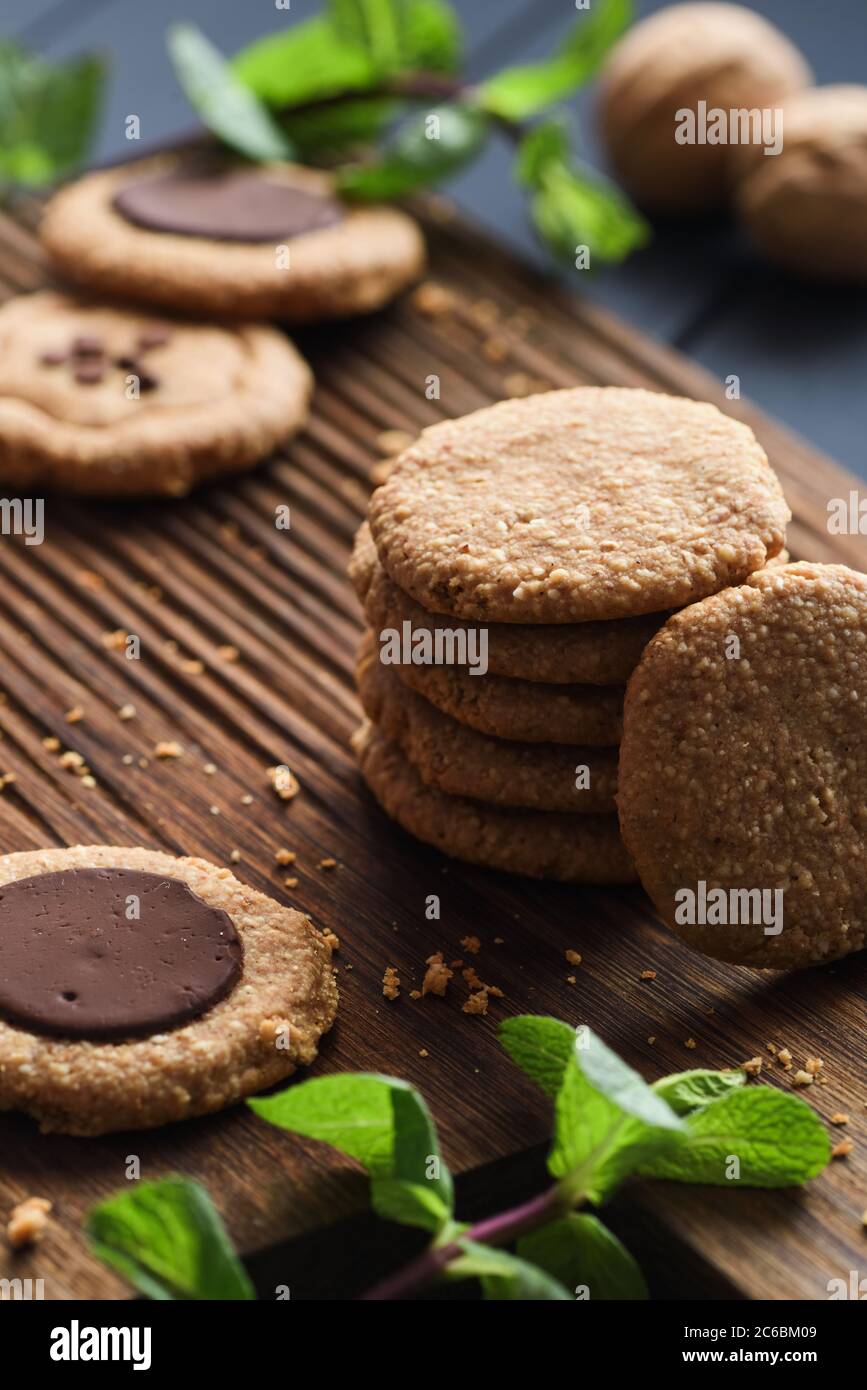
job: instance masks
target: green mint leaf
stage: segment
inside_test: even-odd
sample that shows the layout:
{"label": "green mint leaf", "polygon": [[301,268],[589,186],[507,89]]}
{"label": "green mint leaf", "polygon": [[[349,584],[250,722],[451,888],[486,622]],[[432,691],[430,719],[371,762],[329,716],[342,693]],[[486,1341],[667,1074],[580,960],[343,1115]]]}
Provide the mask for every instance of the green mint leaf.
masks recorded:
{"label": "green mint leaf", "polygon": [[204,35],[192,24],[176,24],[169,27],[167,38],[169,54],[180,86],[207,128],[229,146],[250,159],[261,161],[289,159],[293,153],[290,143],[259,99],[237,76],[230,65]]}
{"label": "green mint leaf", "polygon": [[329,0],[328,9],[334,30],[339,38],[366,51],[379,72],[396,71],[401,65],[402,48],[401,35],[403,20],[401,0]]}
{"label": "green mint leaf", "polygon": [[678,1181],[724,1185],[730,1182],[756,1187],[783,1187],[800,1184],[817,1175],[830,1160],[830,1139],[818,1116],[802,1099],[767,1086],[733,1090],[686,1116],[686,1142],[671,1152],[659,1154],[641,1164],[641,1174]]}
{"label": "green mint leaf", "polygon": [[569,135],[566,125],[561,121],[552,119],[540,122],[522,137],[515,160],[515,173],[518,181],[528,188],[537,189],[542,186],[545,170],[553,164],[566,164],[569,157]]}
{"label": "green mint leaf", "polygon": [[650,233],[648,225],[615,186],[603,182],[583,169],[570,167],[562,154],[554,154],[555,138],[553,129],[546,133],[536,130],[526,139],[535,141],[527,150],[525,141],[518,153],[517,172],[533,189],[530,207],[534,223],[543,240],[559,256],[575,264],[579,247],[589,247],[591,261],[617,262],[647,242]]}
{"label": "green mint leaf", "polygon": [[294,1133],[322,1141],[358,1160],[371,1176],[371,1198],[374,1208],[384,1217],[438,1232],[451,1214],[453,1206],[452,1178],[440,1155],[436,1130],[422,1096],[409,1084],[395,1078],[363,1073],[321,1077],[292,1085],[275,1095],[248,1100],[249,1107],[269,1122]]}
{"label": "green mint leaf", "polygon": [[651,1088],[589,1029],[580,1029],[556,1098],[554,1142],[548,1159],[548,1168],[575,1201],[586,1198],[596,1203],[603,1201],[624,1178],[649,1159],[683,1141],[685,1126],[663,1099],[655,1095]]}
{"label": "green mint leaf", "polygon": [[746,1073],[740,1070],[720,1071],[696,1069],[664,1077],[652,1085],[653,1091],[664,1099],[678,1115],[684,1115],[715,1100],[733,1089],[742,1087],[746,1082]]}
{"label": "green mint leaf", "polygon": [[564,1022],[548,1016],[523,1015],[505,1019],[498,1028],[499,1041],[512,1059],[551,1100],[556,1098],[566,1069],[570,1062],[575,1044],[575,1030]]}
{"label": "green mint leaf", "polygon": [[388,98],[372,97],[348,97],[342,101],[287,113],[281,123],[298,155],[302,160],[324,154],[343,154],[354,149],[371,144],[394,117],[398,109],[398,103]]}
{"label": "green mint leaf", "polygon": [[511,1300],[534,1301],[571,1301],[569,1292],[556,1278],[526,1260],[495,1248],[466,1239],[459,1239],[459,1243],[464,1253],[449,1264],[446,1273],[448,1280],[474,1278],[480,1279],[486,1300],[500,1301]]}
{"label": "green mint leaf", "polygon": [[521,121],[569,95],[595,74],[608,51],[628,26],[632,17],[632,0],[594,0],[591,10],[577,22],[570,36],[551,59],[535,64],[506,69],[481,85],[475,93],[479,104],[490,113],[514,121]]}
{"label": "green mint leaf", "polygon": [[273,108],[288,108],[341,95],[362,92],[376,85],[381,76],[368,53],[356,45],[339,39],[327,18],[317,18],[298,24],[285,31],[258,41],[241,51],[234,59],[232,67],[237,78],[262,101]]}
{"label": "green mint leaf", "polygon": [[30,57],[11,43],[0,42],[0,179],[31,186],[45,184],[84,162],[95,130],[104,90],[105,70],[102,60],[93,56],[84,56],[55,66]]}
{"label": "green mint leaf", "polygon": [[152,1182],[136,1183],[127,1191],[92,1208],[86,1219],[86,1231],[94,1253],[126,1278],[139,1291],[154,1300],[250,1300],[256,1298],[252,1285],[233,1249],[220,1218],[203,1186],[189,1179],[175,1176]]}
{"label": "green mint leaf", "polygon": [[366,52],[379,73],[386,74],[404,70],[453,72],[461,55],[461,31],[452,7],[441,0],[328,0],[333,29],[338,39],[350,43]]}
{"label": "green mint leaf", "polygon": [[405,68],[424,72],[453,73],[458,69],[462,58],[463,38],[459,21],[451,5],[442,0],[411,0],[406,8],[402,36],[402,58]]}
{"label": "green mint leaf", "polygon": [[592,1300],[645,1300],[648,1296],[646,1284],[636,1261],[615,1236],[594,1215],[573,1213],[522,1238],[517,1244],[517,1256],[544,1270],[577,1297],[586,1297]]}
{"label": "green mint leaf", "polygon": [[418,188],[438,183],[459,169],[477,154],[489,134],[488,119],[473,108],[452,104],[413,114],[400,127],[389,147],[377,163],[347,168],[341,171],[338,182],[343,193],[361,200],[391,199],[403,196]]}

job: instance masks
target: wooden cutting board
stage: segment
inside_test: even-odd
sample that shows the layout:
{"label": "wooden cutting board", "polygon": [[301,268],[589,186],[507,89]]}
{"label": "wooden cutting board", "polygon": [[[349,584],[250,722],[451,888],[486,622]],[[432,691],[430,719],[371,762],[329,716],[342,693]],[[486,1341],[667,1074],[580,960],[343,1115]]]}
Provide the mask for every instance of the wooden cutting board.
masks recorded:
{"label": "wooden cutting board", "polygon": [[[867,1204],[867,1046],[863,1025],[867,954],[817,972],[766,977],[695,956],[656,923],[641,892],[541,884],[462,866],[418,845],[384,818],[361,786],[346,742],[359,719],[351,668],[362,621],[344,571],[386,430],[409,431],[522,391],[582,383],[642,386],[713,400],[754,427],[783,482],[795,518],[789,535],[795,556],[866,566],[862,540],[828,537],[826,500],[845,495],[856,480],[743,401],[727,401],[720,383],[672,352],[549,283],[480,238],[433,201],[425,206],[433,279],[455,292],[452,313],[425,316],[410,297],[373,319],[317,329],[300,336],[318,380],[313,417],[305,434],[268,466],[177,503],[113,505],[48,499],[43,546],[0,540],[0,771],[16,774],[0,796],[0,851],[96,842],[152,846],[230,864],[247,883],[307,911],[339,935],[340,1016],[313,1072],[368,1068],[398,1074],[423,1089],[440,1127],[446,1159],[459,1173],[532,1149],[549,1132],[547,1106],[508,1062],[495,1040],[496,1021],[507,1014],[535,1010],[591,1025],[649,1079],[693,1065],[733,1065],[775,1044],[824,1059],[826,1083],[808,1096],[824,1117],[848,1111],[855,1151],[801,1193],[762,1193],[638,1185],[618,1205],[637,1227],[662,1232],[681,1254],[685,1295],[722,1282],[737,1295],[770,1298],[824,1298],[828,1279],[858,1268],[865,1251],[861,1214]],[[124,1296],[125,1286],[86,1254],[79,1223],[91,1203],[124,1186],[126,1159],[138,1154],[145,1178],[180,1170],[206,1182],[242,1252],[253,1253],[354,1211],[364,1202],[364,1185],[350,1165],[323,1148],[279,1133],[242,1108],[156,1132],[84,1140],[42,1135],[20,1115],[0,1117],[0,1213],[28,1194],[52,1198],[57,1218],[39,1249],[16,1257],[0,1251],[0,1276],[44,1277],[46,1298]],[[446,999],[410,1000],[431,952],[459,957],[468,932],[483,941],[475,966],[505,993],[484,1019],[463,1014],[464,987],[455,981]],[[39,206],[27,202],[0,223],[0,285],[5,296],[40,286],[46,277],[33,232]],[[88,792],[41,743],[50,734],[84,755],[99,785]],[[269,789],[266,768],[280,761],[294,767],[304,791],[287,807]],[[129,662],[103,638],[116,630],[140,634],[143,659]],[[285,890],[273,855],[282,846],[297,851],[298,889]],[[397,967],[404,993],[391,1004],[380,993],[384,967]],[[159,762],[151,754],[160,739],[182,742],[184,758]],[[291,531],[274,528],[275,507],[291,506]],[[440,895],[441,921],[425,920],[425,898]],[[584,957],[570,986],[567,947]],[[426,399],[426,381],[439,377],[440,399]],[[130,702],[137,718],[121,723],[115,711]],[[77,704],[86,718],[69,726],[64,713]],[[788,1087],[787,1073],[770,1065],[770,1080]]]}

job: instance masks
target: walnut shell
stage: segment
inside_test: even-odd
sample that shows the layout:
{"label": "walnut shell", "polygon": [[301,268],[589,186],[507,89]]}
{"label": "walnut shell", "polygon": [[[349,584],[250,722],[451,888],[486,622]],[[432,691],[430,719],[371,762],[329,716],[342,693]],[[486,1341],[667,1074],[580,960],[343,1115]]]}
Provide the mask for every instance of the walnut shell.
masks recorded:
{"label": "walnut shell", "polygon": [[613,49],[602,72],[599,113],[601,130],[615,172],[640,204],[659,213],[698,213],[725,202],[730,184],[728,171],[730,146],[723,144],[678,144],[675,138],[678,110],[696,110],[699,101],[707,102],[707,110],[777,107],[785,97],[809,85],[813,77],[802,55],[782,33],[760,16],[740,6],[721,3],[690,3],[668,7],[633,27]]}
{"label": "walnut shell", "polygon": [[787,268],[812,278],[848,281],[867,281],[867,86],[826,86],[803,92],[784,103],[783,148],[778,156],[763,156],[756,150],[738,166],[742,176],[736,191],[736,207],[751,234],[768,257]]}

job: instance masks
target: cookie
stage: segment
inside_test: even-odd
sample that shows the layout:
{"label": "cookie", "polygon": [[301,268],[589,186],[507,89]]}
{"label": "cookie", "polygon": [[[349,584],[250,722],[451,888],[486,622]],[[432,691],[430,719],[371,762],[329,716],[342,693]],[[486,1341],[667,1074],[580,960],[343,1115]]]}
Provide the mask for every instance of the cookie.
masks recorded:
{"label": "cookie", "polygon": [[634,880],[634,870],[620,838],[615,815],[573,815],[539,811],[492,808],[467,798],[451,796],[425,784],[399,749],[369,723],[365,723],[352,739],[366,783],[387,815],[414,837],[460,860],[531,877],[590,883],[626,883]]}
{"label": "cookie", "polygon": [[788,511],[778,482],[751,430],[707,404],[644,391],[618,388],[574,388],[505,402],[425,429],[370,500],[369,521],[380,559],[390,578],[428,610],[480,621],[557,624],[626,618],[682,606],[744,579],[783,547]]}
{"label": "cookie", "polygon": [[479,732],[501,739],[535,743],[584,744],[593,747],[610,747],[620,743],[624,688],[619,686],[545,685],[503,677],[473,675],[465,666],[394,664],[392,669],[404,684],[429,701],[441,712]]}
{"label": "cookie", "polygon": [[424,241],[415,221],[391,206],[352,206],[337,199],[328,174],[291,164],[250,167],[171,155],[90,174],[55,195],[45,211],[40,233],[44,247],[64,276],[91,290],[206,316],[304,322],[371,311],[382,306],[421,272],[425,259]]}
{"label": "cookie", "polygon": [[521,743],[489,737],[455,721],[422,697],[405,688],[391,669],[381,664],[374,642],[367,636],[359,655],[356,676],[361,703],[368,717],[404,754],[425,784],[450,795],[474,798],[487,803],[540,810],[579,813],[613,812],[617,770],[617,750],[544,743]]}
{"label": "cookie", "polygon": [[[625,684],[647,642],[669,615],[665,613],[607,622],[549,625],[486,623],[488,670],[491,674],[549,684]],[[454,630],[470,629],[471,623],[450,615],[446,619],[425,610],[393,582],[382,568],[366,522],[357,533],[349,573],[373,631],[402,628],[403,623],[409,623],[413,631],[435,632],[445,626]]]}
{"label": "cookie", "polygon": [[0,308],[0,481],[22,489],[51,489],[96,495],[182,495],[204,480],[252,466],[305,423],[313,383],[309,369],[284,335],[265,325],[225,326],[158,319],[136,310],[96,304],[49,290],[11,300]]}
{"label": "cookie", "polygon": [[319,1038],[333,1023],[338,1001],[327,942],[304,916],[245,886],[223,867],[140,848],[81,846],[0,856],[0,940],[3,944],[3,970],[0,979],[0,1110],[21,1110],[35,1117],[43,1130],[85,1135],[152,1127],[218,1110],[282,1079],[315,1058]]}
{"label": "cookie", "polygon": [[673,617],[650,644],[628,685],[618,798],[623,834],[645,886],[663,919],[691,945],[721,959],[754,966],[792,968],[833,960],[863,947],[867,938],[867,747],[864,736],[864,710],[867,705],[867,578],[844,567],[799,563],[766,571]]}

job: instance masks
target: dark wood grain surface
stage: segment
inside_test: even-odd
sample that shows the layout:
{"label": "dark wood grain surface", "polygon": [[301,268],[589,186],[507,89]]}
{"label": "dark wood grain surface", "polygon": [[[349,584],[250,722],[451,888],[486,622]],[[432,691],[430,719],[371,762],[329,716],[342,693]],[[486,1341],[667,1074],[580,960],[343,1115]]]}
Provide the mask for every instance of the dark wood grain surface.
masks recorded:
{"label": "dark wood grain surface", "polygon": [[[823,1298],[828,1279],[858,1268],[865,1247],[860,1215],[867,1204],[864,996],[867,956],[799,976],[762,976],[697,957],[655,923],[641,892],[539,884],[462,866],[416,844],[384,818],[360,785],[346,742],[359,717],[351,673],[361,616],[344,574],[352,536],[365,507],[382,430],[409,431],[511,393],[516,372],[538,387],[582,383],[644,385],[716,400],[753,425],[779,472],[795,514],[791,540],[797,555],[864,565],[863,540],[830,538],[824,525],[827,498],[848,492],[850,476],[743,402],[723,402],[718,384],[687,361],[543,280],[443,213],[428,217],[433,279],[455,291],[454,313],[424,318],[408,298],[379,317],[310,331],[300,341],[318,376],[309,429],[283,455],[249,475],[174,503],[114,505],[47,499],[45,544],[0,541],[0,771],[16,775],[0,796],[0,851],[73,843],[141,844],[230,864],[245,881],[303,909],[339,935],[340,1016],[313,1071],[373,1068],[407,1077],[424,1090],[440,1128],[447,1160],[459,1173],[530,1153],[547,1134],[547,1106],[504,1058],[495,1039],[496,1022],[510,1012],[539,1011],[590,1024],[649,1078],[692,1065],[732,1065],[774,1043],[824,1058],[827,1083],[809,1096],[824,1116],[847,1110],[855,1151],[800,1194],[638,1187],[618,1202],[618,1216],[652,1258],[665,1258],[669,1283],[688,1295],[721,1283],[743,1297]],[[328,1150],[284,1136],[240,1109],[156,1132],[83,1140],[41,1135],[25,1117],[0,1117],[0,1212],[28,1194],[49,1196],[57,1205],[50,1235],[32,1254],[0,1253],[0,1276],[43,1277],[48,1298],[122,1296],[123,1285],[88,1256],[79,1229],[89,1204],[123,1186],[127,1156],[140,1155],[143,1177],[181,1170],[206,1182],[242,1251],[260,1252],[348,1215],[364,1204],[363,1179]],[[462,1013],[463,986],[454,982],[446,999],[410,1000],[432,951],[456,958],[468,931],[482,938],[477,971],[505,992],[485,1019]],[[30,203],[0,223],[0,284],[6,296],[41,284],[44,272],[32,231],[39,209]],[[88,791],[42,744],[51,735],[84,755],[99,785]],[[285,760],[299,776],[303,792],[287,807],[269,789],[266,768]],[[119,630],[141,636],[142,659],[129,662],[103,635]],[[297,850],[298,888],[289,892],[273,856],[280,846]],[[404,994],[391,1004],[380,993],[384,966],[397,967]],[[160,739],[183,743],[184,757],[163,762],[152,755]],[[563,952],[571,946],[584,956],[573,986]],[[442,920],[426,921],[425,897],[441,896]],[[291,531],[274,528],[274,508],[291,506]],[[425,381],[433,372],[442,381],[439,401],[425,399]],[[130,701],[137,717],[121,723],[116,710]],[[86,717],[70,726],[64,714],[78,704]],[[303,1262],[292,1292],[304,1298]],[[787,1086],[787,1074],[771,1066],[771,1080]]]}

